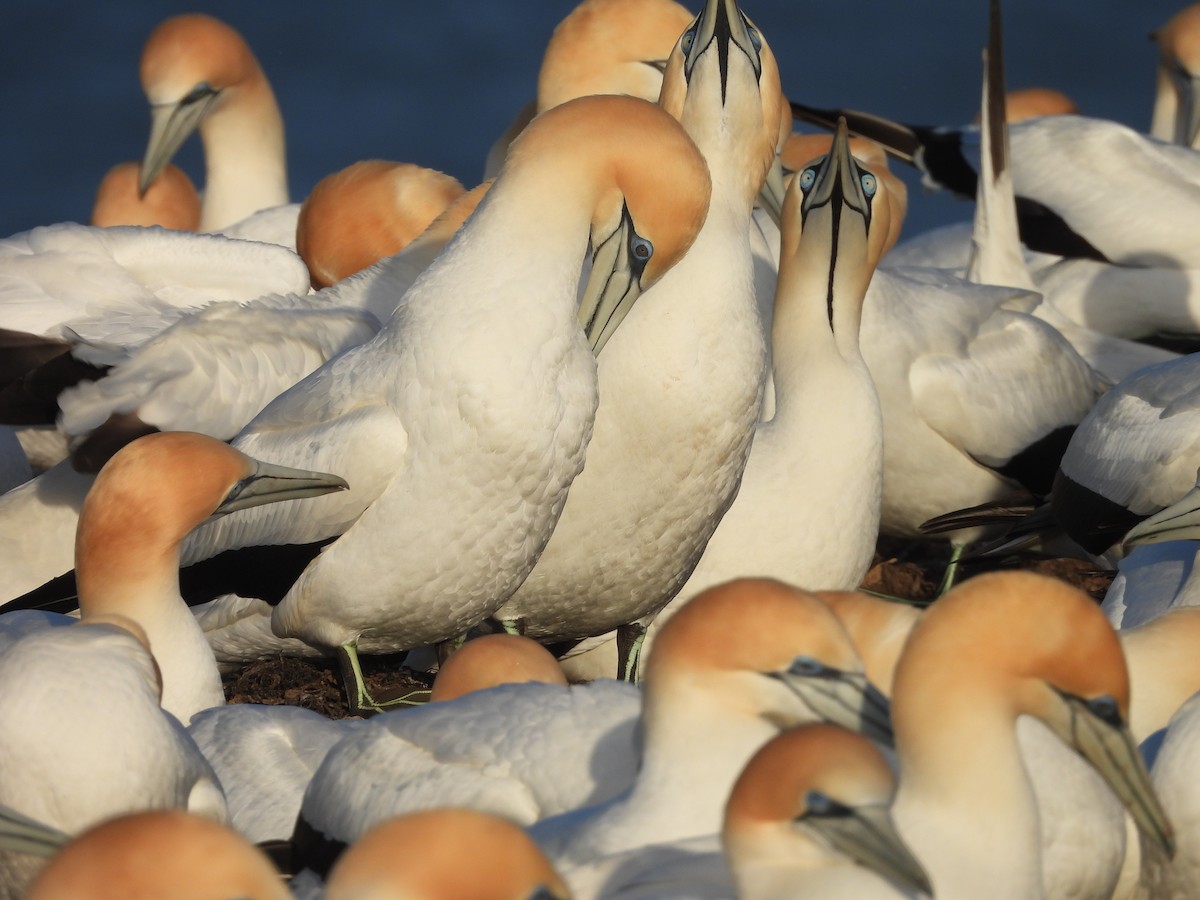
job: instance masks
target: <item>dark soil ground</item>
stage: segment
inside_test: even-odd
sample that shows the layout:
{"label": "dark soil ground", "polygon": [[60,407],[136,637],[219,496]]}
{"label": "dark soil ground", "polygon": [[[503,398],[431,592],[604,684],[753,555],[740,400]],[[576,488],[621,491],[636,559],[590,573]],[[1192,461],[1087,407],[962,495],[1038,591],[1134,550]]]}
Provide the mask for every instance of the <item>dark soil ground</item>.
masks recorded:
{"label": "dark soil ground", "polygon": [[[336,661],[282,657],[250,664],[225,676],[224,685],[229,703],[289,704],[304,707],[334,718],[346,717],[347,709]],[[947,544],[883,539],[878,546],[876,560],[862,586],[868,590],[921,603],[932,601],[950,555]],[[960,566],[959,580],[990,569],[1019,568],[1057,577],[1085,591],[1099,601],[1110,584],[1114,573],[1098,571],[1081,561],[1071,559],[1003,560],[970,561]],[[402,656],[362,657],[366,685],[377,699],[411,695],[414,702],[424,701],[431,679],[427,673],[402,668]]]}

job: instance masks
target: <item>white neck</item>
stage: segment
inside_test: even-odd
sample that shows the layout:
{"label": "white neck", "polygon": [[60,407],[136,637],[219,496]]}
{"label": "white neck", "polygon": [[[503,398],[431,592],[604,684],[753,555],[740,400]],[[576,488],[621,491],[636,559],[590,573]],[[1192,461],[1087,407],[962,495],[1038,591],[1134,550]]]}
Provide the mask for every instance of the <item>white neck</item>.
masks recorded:
{"label": "white neck", "polygon": [[163,686],[162,707],[185,724],[200,710],[225,704],[220,676],[213,653],[197,621],[180,595],[178,583],[179,558],[177,552],[165,560],[148,555],[135,562],[125,570],[140,573],[137,579],[108,578],[91,584],[85,580],[80,584],[80,606],[83,619],[98,612],[119,613],[137,622],[145,632],[162,676]]}
{"label": "white neck", "polygon": [[665,701],[648,693],[643,710],[644,745],[642,765],[633,788],[613,809],[619,824],[607,830],[605,847],[593,847],[597,854],[633,848],[640,843],[659,843],[720,832],[725,802],[741,770],[757,750],[780,729],[753,712],[717,702],[704,690],[677,684]]}
{"label": "white neck", "polygon": [[[533,206],[528,197],[552,195],[553,176],[546,172],[547,184],[539,184],[525,172],[510,172],[493,186],[472,217],[414,283],[382,334],[410,344],[406,334],[416,321],[426,334],[422,344],[444,341],[455,348],[454,357],[474,353],[473,368],[482,350],[494,354],[502,347],[506,360],[525,359],[561,343],[565,334],[572,340],[583,341],[581,327],[569,324],[577,319],[577,286],[588,245],[592,207],[586,202],[549,202]],[[508,365],[515,377],[526,378],[521,367]],[[453,290],[440,289],[447,279],[455,285]]]}
{"label": "white neck", "polygon": [[1151,136],[1167,142],[1174,142],[1178,104],[1178,98],[1175,86],[1161,61],[1156,70],[1156,92],[1150,129]]}
{"label": "white neck", "polygon": [[236,87],[239,94],[212,111],[200,125],[206,164],[206,177],[200,231],[216,231],[235,223],[262,209],[289,203],[285,151],[284,126],[274,97],[264,77],[259,83],[250,82]]}
{"label": "white neck", "polygon": [[981,701],[941,704],[934,697],[922,697],[931,709],[939,711],[934,729],[932,716],[925,717],[924,728],[914,728],[894,706],[901,783],[893,806],[893,817],[901,834],[931,877],[936,896],[951,898],[1037,900],[1043,896],[1041,843],[1035,797],[1021,758],[1013,715]]}

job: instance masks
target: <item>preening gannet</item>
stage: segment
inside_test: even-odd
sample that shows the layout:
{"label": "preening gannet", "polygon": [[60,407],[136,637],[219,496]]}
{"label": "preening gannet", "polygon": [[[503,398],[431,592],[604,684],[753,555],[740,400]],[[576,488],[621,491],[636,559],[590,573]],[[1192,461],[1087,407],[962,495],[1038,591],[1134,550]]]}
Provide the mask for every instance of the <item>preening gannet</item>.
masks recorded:
{"label": "preening gannet", "polygon": [[814,595],[770,580],[743,579],[710,589],[683,607],[662,630],[646,662],[642,719],[643,759],[632,788],[609,803],[539,822],[532,831],[570,883],[572,869],[604,856],[649,844],[718,833],[724,804],[740,770],[755,751],[782,728],[824,719],[887,742],[886,701],[866,680],[848,637],[828,608]]}
{"label": "preening gannet", "polygon": [[301,205],[297,226],[296,249],[308,266],[314,288],[319,289],[331,285],[404,248],[466,190],[455,178],[434,170],[411,164],[370,160],[360,162],[330,175],[318,182]]}
{"label": "preening gannet", "polygon": [[330,872],[325,894],[326,900],[357,900],[366,896],[437,900],[538,898],[542,900],[567,900],[571,895],[561,878],[524,831],[503,819],[471,810],[448,808],[403,816],[380,824],[349,848]]}
{"label": "preening gannet", "polygon": [[175,900],[210,900],[217,897],[236,897],[248,900],[288,900],[292,896],[267,857],[231,829],[207,819],[173,810],[131,813],[95,826],[66,845],[38,875],[24,896],[28,900],[58,900],[69,897],[79,900],[112,900],[169,896]]}
{"label": "preening gannet", "polygon": [[457,650],[440,666],[429,698],[431,702],[451,700],[470,692],[502,684],[533,682],[562,685],[568,684],[566,678],[552,654],[537,642],[517,635],[496,634],[481,636],[467,642]]}
{"label": "preening gannet", "polygon": [[[273,614],[274,631],[346,654],[407,648],[453,637],[495,610],[524,579],[553,528],[572,480],[582,466],[597,401],[594,351],[602,348],[638,294],[683,257],[707,215],[709,184],[704,160],[681,128],[653,106],[627,97],[582,98],[543,114],[513,147],[503,172],[468,222],[410,290],[377,338],[338,357],[271,403],[234,442],[281,460],[335,460],[353,486],[343,500],[297,515],[248,516],[198,536],[190,557],[196,560],[232,547],[306,543],[343,535],[311,564]],[[582,309],[575,290],[588,237],[597,251]]]}
{"label": "preening gannet", "polygon": [[90,222],[92,226],[136,225],[147,226],[156,225],[175,230],[196,231],[200,220],[200,198],[190,179],[183,171],[172,165],[167,165],[152,185],[144,192],[139,192],[138,184],[140,164],[136,162],[124,162],[107,171],[97,191]]}
{"label": "preening gannet", "polygon": [[681,37],[666,67],[661,106],[679,118],[707,158],[713,182],[713,200],[707,221],[689,255],[640,301],[598,361],[601,400],[585,469],[573,484],[561,518],[535,569],[494,617],[540,640],[596,635],[655,613],[679,590],[734,496],[758,418],[765,362],[763,333],[756,302],[750,236],[752,206],[775,154],[781,95],[774,57],[760,34],[731,0],[708,0],[702,13]]}
{"label": "preening gannet", "polygon": [[[1090,597],[1050,578],[1015,572],[979,576],[963,583],[931,606],[909,636],[895,675],[893,705],[900,779],[892,813],[902,835],[931,877],[935,897],[1082,896],[1078,882],[1063,883],[1066,875],[1114,887],[1121,857],[1106,853],[1103,862],[1079,832],[1090,835],[1093,846],[1106,827],[1118,843],[1123,842],[1125,824],[1119,815],[1100,817],[1077,808],[1083,797],[1061,798],[1053,814],[1080,817],[1085,821],[1040,823],[1027,765],[1032,764],[1024,745],[1017,740],[1018,716],[1034,716],[1099,772],[1148,838],[1169,852],[1172,831],[1152,790],[1128,727],[1129,683],[1119,641]],[[1043,895],[1044,865],[1053,860],[1055,876]],[[1068,832],[1044,845],[1043,830]],[[968,743],[975,749],[969,755],[957,752]]]}
{"label": "preening gannet", "polygon": [[204,146],[206,173],[200,230],[217,231],[260,210],[289,202],[283,123],[272,89],[253,53],[237,31],[213,17],[201,14],[186,14],[170,18],[157,26],[146,41],[140,64],[140,78],[151,112],[152,126],[140,177],[140,189],[144,192],[194,129],[198,129]]}

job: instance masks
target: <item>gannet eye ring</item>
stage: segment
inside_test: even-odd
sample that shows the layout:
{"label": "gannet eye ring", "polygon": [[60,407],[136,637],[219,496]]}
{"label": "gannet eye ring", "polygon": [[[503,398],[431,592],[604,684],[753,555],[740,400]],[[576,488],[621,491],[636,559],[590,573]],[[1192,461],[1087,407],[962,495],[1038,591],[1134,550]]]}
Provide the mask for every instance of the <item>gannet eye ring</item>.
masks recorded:
{"label": "gannet eye ring", "polygon": [[877,181],[874,175],[870,173],[863,173],[860,178],[860,183],[864,193],[867,198],[873,197],[877,190]]}
{"label": "gannet eye ring", "polygon": [[762,47],[762,39],[760,34],[755,27],[750,24],[743,15],[743,20],[752,44],[756,51],[761,51]]}
{"label": "gannet eye ring", "polygon": [[817,790],[809,790],[804,797],[804,804],[807,810],[806,816],[809,815],[821,818],[844,817],[852,814],[851,810],[845,805]]}
{"label": "gannet eye ring", "polygon": [[799,180],[799,184],[802,191],[806,192],[810,190],[815,182],[816,176],[816,170],[813,168],[808,168],[803,170],[796,176]]}
{"label": "gannet eye ring", "polygon": [[685,55],[689,53],[695,40],[696,30],[694,26],[684,32],[680,40],[680,48]]}
{"label": "gannet eye ring", "polygon": [[643,264],[650,260],[653,254],[653,246],[651,242],[639,236],[635,235],[630,242],[630,249],[634,258]]}
{"label": "gannet eye ring", "polygon": [[215,89],[207,82],[198,82],[179,102],[180,106],[198,102],[217,93]]}
{"label": "gannet eye ring", "polygon": [[825,675],[828,671],[827,667],[816,659],[806,656],[800,656],[795,658],[789,667],[788,671],[795,675],[811,677],[816,677]]}
{"label": "gannet eye ring", "polygon": [[1121,719],[1118,704],[1112,696],[1102,695],[1089,700],[1086,704],[1090,712],[1102,721],[1115,725],[1120,725]]}

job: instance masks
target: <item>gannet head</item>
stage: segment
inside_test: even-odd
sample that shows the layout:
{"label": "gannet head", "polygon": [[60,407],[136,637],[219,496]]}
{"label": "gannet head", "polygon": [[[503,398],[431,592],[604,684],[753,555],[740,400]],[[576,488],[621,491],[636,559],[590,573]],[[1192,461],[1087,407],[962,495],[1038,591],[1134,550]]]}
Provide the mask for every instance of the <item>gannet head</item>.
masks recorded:
{"label": "gannet head", "polygon": [[[824,286],[829,327],[836,333],[843,328],[857,333],[861,316],[861,303],[874,270],[893,237],[892,221],[893,205],[890,193],[897,179],[884,169],[879,176],[851,156],[845,120],[840,118],[829,153],[807,164],[795,174],[788,188],[780,220],[781,233],[780,290],[785,289],[796,277],[820,281]],[[834,298],[840,295],[849,299],[837,305]]]}
{"label": "gannet head", "polygon": [[545,51],[538,79],[538,111],[543,111],[574,98],[591,94],[624,94],[656,102],[661,89],[663,67],[680,35],[693,19],[691,12],[673,0],[584,0],[557,26]]}
{"label": "gannet head", "polygon": [[592,208],[591,231],[593,265],[578,315],[594,351],[598,354],[639,295],[679,261],[695,239],[707,215],[711,186],[705,160],[678,123],[653,104],[630,97],[598,96],[581,97],[547,111],[536,118],[511,146],[500,183],[510,170],[535,172],[545,191],[588,198]]}
{"label": "gannet head", "polygon": [[848,860],[872,869],[901,888],[933,894],[927,874],[900,837],[889,813],[896,786],[890,767],[873,744],[858,734],[830,724],[809,724],[782,733],[763,746],[747,764],[732,791],[726,808],[722,838],[725,852],[735,876],[756,863],[789,867],[843,865]]}
{"label": "gannet head", "polygon": [[124,162],[113,167],[105,175],[98,189],[91,214],[91,224],[102,227],[122,225],[159,226],[175,230],[194,231],[199,227],[201,213],[200,198],[190,178],[181,169],[168,164],[144,193],[139,190],[140,163]]}
{"label": "gannet head", "polygon": [[79,835],[53,857],[32,883],[24,897],[40,900],[69,897],[79,900],[114,896],[187,898],[252,897],[261,900],[286,900],[291,894],[266,856],[233,830],[208,819],[176,810],[134,813],[104,822]]}
{"label": "gannet head", "polygon": [[422,900],[456,900],[469,897],[549,899],[570,897],[568,888],[524,829],[496,816],[474,810],[449,808],[415,813],[387,820],[373,827],[342,855],[329,874],[325,896],[330,900],[344,900],[380,896],[418,898]]}
{"label": "gannet head", "polygon": [[1084,593],[1056,579],[1025,572],[1002,572],[978,576],[960,585],[933,605],[912,631],[895,676],[896,723],[902,749],[908,728],[925,728],[923,717],[940,713],[901,702],[902,692],[921,694],[920,684],[955,673],[947,695],[936,704],[943,715],[970,715],[971,706],[983,702],[999,704],[1014,718],[1022,713],[1038,717],[1092,765],[1122,801],[1144,835],[1169,854],[1173,851],[1172,829],[1150,783],[1149,778],[1128,727],[1129,679],[1120,641],[1096,603]]}
{"label": "gannet head", "polygon": [[479,637],[468,641],[442,664],[436,676],[430,697],[431,701],[450,700],[471,692],[503,684],[531,682],[566,685],[567,680],[556,659],[545,647],[529,638],[507,634],[493,634]]}
{"label": "gannet head", "polygon": [[319,181],[302,204],[297,223],[296,247],[309,269],[314,289],[325,288],[385,257],[398,253],[428,227],[465,190],[455,177],[413,164],[371,160],[358,162]]}
{"label": "gannet head", "polygon": [[707,0],[702,11],[681,36],[669,58],[664,74],[659,104],[682,122],[707,155],[716,150],[710,146],[710,136],[733,135],[737,154],[731,164],[737,166],[751,199],[757,195],[776,156],[785,104],[775,57],[763,36],[732,0]]}
{"label": "gannet head", "polygon": [[150,138],[142,165],[139,188],[143,194],[190,134],[207,117],[238,94],[247,85],[266,85],[265,78],[252,51],[238,32],[218,19],[202,14],[185,14],[170,18],[156,27],[147,40],[141,57],[140,76],[143,89],[151,108],[152,124]]}
{"label": "gannet head", "polygon": [[1200,4],[1195,4],[1180,11],[1150,36],[1159,46],[1159,61],[1160,83],[1164,78],[1171,86],[1175,95],[1173,122],[1159,122],[1156,108],[1156,121],[1151,131],[1157,136],[1185,146],[1193,146],[1200,134],[1200,99],[1197,95],[1200,84]]}
{"label": "gannet head", "polygon": [[818,719],[833,722],[890,744],[889,702],[867,681],[853,644],[833,613],[813,594],[772,580],[746,578],[716,586],[692,599],[664,625],[648,658],[645,673],[647,714],[660,705],[664,715],[670,715],[671,695],[683,682],[701,686],[707,694],[735,708],[749,711],[781,728]]}
{"label": "gannet head", "polygon": [[81,609],[90,616],[89,598],[108,595],[115,588],[152,571],[156,577],[164,563],[177,576],[179,542],[194,528],[212,516],[267,503],[314,496],[347,488],[345,481],[336,475],[298,470],[259,462],[209,436],[183,432],[168,432],[142,437],[119,450],[98,474],[82,506],[76,536],[76,563]]}
{"label": "gannet head", "polygon": [[[1008,90],[1005,95],[1005,119],[1009,124],[1048,115],[1070,115],[1079,113],[1078,107],[1070,97],[1055,89],[1042,87]],[[975,118],[976,125],[980,120],[978,114]]]}

